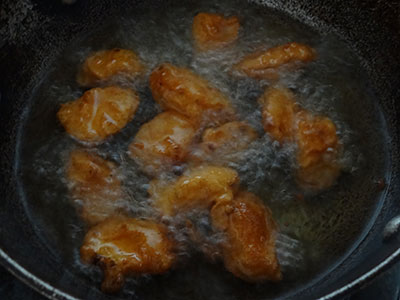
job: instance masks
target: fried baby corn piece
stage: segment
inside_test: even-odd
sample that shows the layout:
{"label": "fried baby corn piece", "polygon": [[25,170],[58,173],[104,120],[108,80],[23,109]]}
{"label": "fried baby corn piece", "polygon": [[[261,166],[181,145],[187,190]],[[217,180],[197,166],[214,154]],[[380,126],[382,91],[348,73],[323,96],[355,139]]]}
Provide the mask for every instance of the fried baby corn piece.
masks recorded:
{"label": "fried baby corn piece", "polygon": [[124,127],[131,121],[139,104],[139,98],[135,91],[114,86],[103,88],[96,88],[86,91],[81,98],[61,105],[61,107],[57,114],[58,118],[68,134],[81,141],[91,143],[98,143],[103,141],[109,136],[116,133]]}
{"label": "fried baby corn piece", "polygon": [[131,50],[115,48],[110,50],[104,50],[95,52],[88,56],[83,64],[82,68],[78,74],[77,81],[81,86],[92,87],[102,83],[108,82],[118,76],[127,79],[133,79],[139,74],[143,72],[144,68],[138,56]]}
{"label": "fried baby corn piece", "polygon": [[245,122],[236,121],[232,121],[216,128],[209,128],[204,131],[201,142],[190,156],[189,160],[199,162],[206,161],[223,162],[228,155],[246,149],[250,143],[258,138],[257,132],[249,125]]}
{"label": "fried baby corn piece", "polygon": [[225,18],[223,15],[211,13],[199,13],[194,17],[192,29],[192,33],[194,40],[195,46],[198,50],[202,51],[213,50],[217,49],[222,48],[232,43],[237,39],[240,25],[239,20],[236,16]]}
{"label": "fried baby corn piece", "polygon": [[323,190],[333,185],[340,174],[341,167],[337,160],[338,152],[340,147],[336,131],[336,126],[331,120],[325,117],[314,116],[307,112],[298,113],[298,118],[296,134],[296,139],[298,147],[297,161],[299,168],[297,178],[300,185],[304,188],[312,190]]}
{"label": "fried baby corn piece", "polygon": [[280,142],[293,140],[294,130],[294,125],[297,112],[300,110],[295,101],[295,97],[292,92],[285,88],[274,88],[274,87],[266,90],[264,94],[258,100],[262,107],[262,117],[264,130],[274,139]]}
{"label": "fried baby corn piece", "polygon": [[281,275],[280,268],[276,253],[275,241],[276,239],[276,226],[269,209],[252,193],[243,191],[238,193],[232,202],[217,203],[211,210],[212,225],[216,228],[226,233],[226,240],[222,244],[222,255],[225,267],[236,276],[242,279],[250,282],[271,281],[277,281],[281,280]]}
{"label": "fried baby corn piece", "polygon": [[101,287],[102,291],[109,293],[118,292],[123,286],[125,276],[131,275],[154,274],[161,274],[167,272],[172,266],[175,259],[175,255],[173,251],[174,243],[168,236],[166,228],[162,225],[148,220],[140,220],[131,218],[117,217],[113,217],[91,228],[85,236],[80,252],[82,261],[88,264],[95,264],[101,267],[104,273],[104,277]]}
{"label": "fried baby corn piece", "polygon": [[238,185],[239,179],[237,172],[232,169],[228,168],[212,166],[202,166],[187,170],[185,174],[181,176],[174,182],[165,182],[161,180],[155,180],[151,181],[149,191],[150,196],[153,202],[154,207],[158,209],[163,216],[172,216],[178,213],[187,211],[192,209],[199,208],[210,209],[216,203],[232,201],[234,193]]}
{"label": "fried baby corn piece", "polygon": [[99,156],[83,150],[73,150],[70,154],[67,170],[67,178],[71,186],[71,193],[73,198],[80,203],[80,213],[83,220],[91,226],[96,224],[111,216],[122,214],[124,209],[123,194],[120,181],[117,177],[116,167],[114,163],[105,160]]}
{"label": "fried baby corn piece", "polygon": [[297,153],[297,159],[298,167],[297,178],[298,182],[303,188],[316,191],[325,189],[333,185],[340,173],[340,166],[337,161],[337,158],[340,146],[336,132],[336,126],[331,120],[325,117],[315,116],[296,105],[294,96],[290,91],[284,88],[268,88],[261,97],[259,101],[262,106],[262,110],[264,129],[272,138],[282,143],[283,141],[295,142],[298,148]]}
{"label": "fried baby corn piece", "polygon": [[230,102],[226,95],[210,85],[207,81],[187,68],[179,67],[165,63],[154,69],[150,77],[150,86],[153,97],[158,104],[165,110],[173,110],[185,116],[197,126],[206,119],[208,123],[216,122],[220,124],[221,122],[231,118],[234,113]]}
{"label": "fried baby corn piece", "polygon": [[315,59],[316,53],[314,49],[307,45],[294,42],[274,47],[262,52],[256,52],[244,57],[235,67],[235,69],[244,73],[248,76],[260,79],[276,79],[279,77],[278,68],[285,66],[291,68],[297,67],[301,63],[307,63]]}
{"label": "fried baby corn piece", "polygon": [[196,132],[194,127],[187,118],[173,111],[167,111],[158,115],[150,121],[142,125],[129,147],[130,156],[136,160],[141,167],[147,174],[154,175],[166,168],[184,161]]}

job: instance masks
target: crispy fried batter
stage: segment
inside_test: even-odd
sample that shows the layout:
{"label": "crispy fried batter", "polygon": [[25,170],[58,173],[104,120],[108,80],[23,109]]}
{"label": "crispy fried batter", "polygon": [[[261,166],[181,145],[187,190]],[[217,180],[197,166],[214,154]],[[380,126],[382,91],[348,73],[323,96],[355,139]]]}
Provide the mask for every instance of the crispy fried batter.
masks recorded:
{"label": "crispy fried batter", "polygon": [[244,122],[233,121],[216,128],[209,128],[204,131],[201,142],[191,154],[189,160],[198,162],[207,161],[211,161],[224,163],[228,155],[242,150],[246,149],[250,143],[258,138],[258,134],[251,126]]}
{"label": "crispy fried batter", "polygon": [[128,275],[155,274],[160,274],[166,272],[172,267],[175,257],[173,250],[173,241],[168,238],[166,229],[163,225],[155,223],[151,221],[133,219],[133,218],[115,217],[109,219],[90,229],[86,235],[80,251],[82,261],[88,264],[97,264],[103,269],[104,277],[101,288],[105,292],[116,292],[120,290],[124,283],[124,277]]}
{"label": "crispy fried batter", "polygon": [[134,141],[130,144],[129,149],[131,157],[135,159],[147,174],[154,175],[166,168],[183,161],[188,153],[188,149],[196,132],[194,127],[184,116],[172,111],[168,111],[160,114],[150,121],[141,127],[135,137]]}
{"label": "crispy fried batter", "polygon": [[314,49],[307,45],[293,42],[274,47],[262,52],[253,53],[243,58],[234,68],[244,73],[248,76],[260,79],[277,79],[279,76],[277,72],[278,68],[285,66],[292,68],[299,66],[295,63],[306,63],[315,59],[316,53]]}
{"label": "crispy fried batter", "polygon": [[221,48],[233,42],[237,39],[240,25],[239,20],[235,15],[226,19],[223,15],[210,13],[200,13],[195,16],[193,21],[192,32],[196,48],[201,51],[213,50]]}
{"label": "crispy fried batter", "polygon": [[67,168],[67,177],[71,184],[71,191],[73,199],[80,203],[80,210],[82,219],[90,225],[94,225],[113,215],[118,215],[123,213],[123,208],[124,204],[120,181],[117,177],[116,167],[114,163],[107,161],[96,155],[83,150],[73,150],[70,154],[69,162]]}
{"label": "crispy fried batter", "polygon": [[219,123],[233,117],[233,110],[229,99],[221,92],[212,86],[204,79],[186,68],[178,67],[172,65],[167,62],[154,69],[150,77],[150,86],[153,97],[160,106],[165,110],[173,110],[189,118],[191,122],[198,125],[207,118],[208,123],[213,122]]}
{"label": "crispy fried batter", "polygon": [[296,104],[293,94],[286,88],[268,88],[265,92],[259,99],[259,102],[262,106],[263,129],[270,134],[272,138],[280,142],[287,140],[292,140],[294,134],[293,130],[296,113],[299,109]]}
{"label": "crispy fried batter", "polygon": [[84,142],[92,142],[96,143],[101,142],[109,136],[116,133],[124,127],[131,121],[139,104],[139,99],[137,94],[132,90],[113,86],[104,88],[96,88],[86,91],[81,98],[61,105],[61,107],[57,114],[58,118],[65,129],[69,134],[75,138]]}
{"label": "crispy fried batter", "polygon": [[297,124],[296,137],[298,148],[297,160],[299,167],[297,178],[301,186],[315,190],[325,189],[333,185],[340,172],[340,165],[336,160],[338,155],[339,145],[335,124],[329,119],[324,117],[314,116],[307,112],[303,111],[297,115],[298,120]]}
{"label": "crispy fried batter", "polygon": [[211,210],[212,223],[216,228],[225,232],[227,237],[226,241],[222,245],[222,254],[224,262],[226,268],[236,276],[248,281],[253,282],[269,280],[273,281],[277,281],[281,280],[281,274],[275,248],[276,230],[276,226],[269,209],[252,193],[241,191],[235,198],[233,202],[217,204]]}
{"label": "crispy fried batter", "polygon": [[78,75],[77,80],[81,86],[92,87],[109,81],[117,76],[121,76],[124,78],[132,79],[142,72],[144,68],[138,56],[132,50],[114,48],[116,49],[104,50],[93,53],[88,57],[86,59]]}
{"label": "crispy fried batter", "polygon": [[262,106],[262,112],[264,125],[264,129],[271,137],[280,142],[288,141],[292,141],[296,143],[298,147],[297,156],[298,169],[297,176],[298,182],[303,188],[313,190],[320,190],[325,189],[333,185],[340,173],[340,167],[337,158],[340,146],[336,132],[336,126],[331,120],[325,117],[315,116],[309,112],[299,107],[295,102],[294,95],[288,90],[284,88],[268,88],[259,101]]}
{"label": "crispy fried batter", "polygon": [[229,168],[210,166],[201,166],[188,170],[185,174],[181,176],[174,182],[165,182],[161,180],[153,180],[150,184],[149,193],[153,202],[155,207],[165,216],[171,216],[181,212],[196,208],[211,208],[215,203],[231,201],[239,180],[237,172]]}

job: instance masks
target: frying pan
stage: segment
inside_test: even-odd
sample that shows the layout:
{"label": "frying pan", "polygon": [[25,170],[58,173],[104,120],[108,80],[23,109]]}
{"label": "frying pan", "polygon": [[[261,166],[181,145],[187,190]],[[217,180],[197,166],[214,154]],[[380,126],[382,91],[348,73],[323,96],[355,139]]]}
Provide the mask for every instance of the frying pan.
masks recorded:
{"label": "frying pan", "polygon": [[[161,10],[176,1],[162,1],[158,0],[138,1],[91,0],[85,1],[65,1],[3,0],[0,5],[0,180],[0,262],[12,273],[24,282],[51,299],[112,299],[101,293],[93,282],[69,271],[69,266],[44,238],[43,225],[28,214],[27,201],[18,190],[19,167],[17,151],[24,114],[37,86],[65,47],[83,32],[89,32],[101,24],[106,16],[117,15],[128,8],[145,6]],[[400,223],[396,216],[400,215],[400,180],[399,176],[400,126],[400,8],[399,1],[362,0],[335,0],[323,3],[304,0],[264,0],[250,5],[264,5],[307,24],[323,33],[333,33],[341,38],[358,57],[377,106],[382,112],[386,126],[385,131],[384,168],[381,172],[383,178],[372,178],[370,186],[377,203],[356,243],[330,271],[318,277],[301,287],[282,294],[281,298],[305,299],[316,298],[330,299],[341,298],[362,286],[400,259],[400,240],[396,234]],[[144,299],[163,298],[163,288],[154,284],[151,289],[133,294],[133,298]],[[242,292],[237,298],[250,299],[252,295]],[[377,186],[374,181],[381,181]]]}

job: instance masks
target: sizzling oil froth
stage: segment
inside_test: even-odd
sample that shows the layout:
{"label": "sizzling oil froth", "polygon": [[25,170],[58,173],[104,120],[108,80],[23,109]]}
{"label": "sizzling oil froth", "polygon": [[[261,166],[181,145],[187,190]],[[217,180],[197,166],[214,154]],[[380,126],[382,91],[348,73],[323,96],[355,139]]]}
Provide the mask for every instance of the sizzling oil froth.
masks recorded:
{"label": "sizzling oil froth", "polygon": [[[375,205],[377,195],[371,183],[373,179],[383,176],[382,171],[383,158],[376,155],[383,146],[383,136],[380,132],[381,121],[361,75],[358,62],[345,45],[332,36],[322,36],[309,28],[273,11],[239,1],[222,1],[217,4],[210,1],[187,2],[185,6],[169,5],[159,10],[143,8],[127,11],[126,16],[108,19],[101,28],[75,41],[63,54],[35,96],[26,124],[21,151],[21,171],[24,190],[33,217],[44,229],[48,243],[53,246],[75,273],[89,281],[99,283],[99,274],[95,269],[80,264],[78,251],[85,229],[71,204],[66,187],[65,166],[70,151],[80,145],[67,136],[58,123],[55,116],[60,104],[80,97],[83,91],[76,83],[77,70],[84,59],[91,51],[116,47],[132,49],[141,57],[147,68],[147,74],[133,83],[125,81],[121,84],[137,89],[141,103],[134,119],[127,127],[96,149],[98,154],[117,163],[129,202],[129,209],[134,216],[153,216],[147,197],[148,179],[127,155],[128,146],[140,126],[160,112],[160,108],[155,105],[148,87],[148,76],[152,69],[160,63],[167,62],[191,68],[229,96],[240,116],[262,134],[261,115],[257,100],[269,82],[232,76],[231,66],[248,53],[292,41],[307,43],[317,50],[318,59],[299,71],[282,74],[281,83],[291,88],[297,94],[297,100],[304,108],[332,119],[337,127],[340,140],[345,149],[342,158],[345,169],[337,185],[328,191],[316,196],[300,197],[293,181],[294,148],[289,145],[282,147],[265,135],[253,143],[244,151],[233,154],[236,161],[229,164],[240,173],[242,183],[258,195],[270,206],[281,230],[277,243],[279,256],[284,272],[284,282],[277,284],[250,285],[232,277],[219,263],[205,261],[188,241],[188,234],[177,223],[171,227],[180,243],[190,245],[182,248],[182,267],[165,276],[133,278],[122,295],[142,294],[151,299],[215,299],[241,299],[245,297],[258,298],[274,296],[289,292],[330,267],[359,237]],[[241,25],[238,42],[222,51],[213,51],[201,54],[192,50],[191,25],[194,15],[202,11],[238,15]],[[210,229],[208,218],[200,213],[194,220],[206,238],[203,242],[212,246],[222,237]]]}

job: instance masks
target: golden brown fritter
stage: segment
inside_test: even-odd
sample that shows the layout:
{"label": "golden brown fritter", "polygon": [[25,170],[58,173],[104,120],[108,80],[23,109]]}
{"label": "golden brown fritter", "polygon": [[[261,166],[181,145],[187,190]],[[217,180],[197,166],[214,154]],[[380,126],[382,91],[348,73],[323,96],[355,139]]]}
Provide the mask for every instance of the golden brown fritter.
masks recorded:
{"label": "golden brown fritter", "polygon": [[298,106],[295,102],[294,95],[288,90],[284,88],[268,88],[259,100],[262,106],[262,111],[264,126],[264,130],[274,139],[280,142],[289,141],[295,142],[298,148],[297,153],[297,161],[298,167],[297,178],[298,182],[303,188],[315,191],[325,189],[333,185],[340,173],[340,167],[337,158],[340,146],[336,132],[336,126],[331,120],[325,117],[315,116]]}
{"label": "golden brown fritter", "polygon": [[109,161],[104,160],[99,156],[83,150],[73,150],[70,154],[67,170],[67,178],[71,186],[71,193],[74,200],[80,203],[80,211],[82,219],[90,225],[94,225],[111,216],[122,214],[124,205],[124,196],[121,188],[121,184],[118,178],[115,164]]}
{"label": "golden brown fritter", "polygon": [[215,203],[232,201],[234,192],[238,184],[239,180],[237,172],[232,169],[228,168],[212,166],[201,166],[188,170],[185,174],[181,176],[174,182],[165,182],[161,180],[153,180],[150,184],[149,193],[155,207],[159,210],[162,215],[170,216],[196,208],[210,209]]}
{"label": "golden brown fritter", "polygon": [[145,172],[150,175],[154,175],[160,172],[174,164],[178,164],[184,160],[188,152],[188,149],[194,137],[196,132],[194,127],[187,118],[173,111],[167,111],[158,115],[150,121],[142,125],[129,147],[130,156],[135,159]]}
{"label": "golden brown fritter", "polygon": [[103,88],[96,88],[86,91],[81,98],[61,105],[61,107],[57,114],[58,118],[68,134],[79,140],[84,142],[95,143],[101,142],[109,136],[116,133],[124,127],[131,121],[139,104],[139,98],[135,91],[114,86]]}
{"label": "golden brown fritter", "polygon": [[150,77],[150,86],[153,97],[158,104],[165,110],[173,110],[187,117],[192,122],[197,125],[206,119],[208,123],[214,122],[219,123],[233,117],[233,110],[229,99],[221,92],[212,86],[204,79],[187,68],[178,67],[165,63],[154,69]]}
{"label": "golden brown fritter", "polygon": [[316,53],[314,49],[307,45],[294,42],[274,47],[262,52],[253,53],[243,58],[234,68],[244,73],[248,76],[260,79],[277,79],[279,76],[277,72],[278,68],[286,66],[292,68],[297,66],[297,63],[306,63],[315,59]]}
{"label": "golden brown fritter", "polygon": [[280,142],[293,140],[294,131],[293,131],[296,114],[299,110],[296,104],[294,96],[287,88],[268,88],[265,92],[259,99],[259,102],[262,106],[262,112],[263,126],[266,133],[267,131],[272,138]]}
{"label": "golden brown fritter", "polygon": [[174,263],[175,257],[173,250],[174,243],[168,237],[166,228],[162,225],[151,221],[120,217],[113,217],[91,228],[86,235],[80,251],[82,261],[88,264],[96,264],[102,268],[104,273],[104,278],[101,286],[102,291],[111,293],[119,291],[123,286],[125,276],[130,275],[153,274],[159,274],[164,273],[170,269]]}
{"label": "golden brown fritter", "polygon": [[223,15],[211,13],[200,13],[195,16],[193,21],[192,32],[196,48],[201,51],[212,50],[218,49],[224,47],[229,44],[233,42],[237,39],[240,25],[239,20],[236,16],[225,18]]}
{"label": "golden brown fritter", "polygon": [[222,243],[222,254],[225,267],[236,276],[250,282],[267,281],[265,280],[276,281],[281,280],[281,275],[280,268],[276,253],[275,241],[276,239],[276,226],[270,211],[254,194],[242,191],[235,197],[234,201],[227,203],[216,204],[211,211],[212,222],[214,227],[225,232],[227,240]]}
{"label": "golden brown fritter", "polygon": [[102,83],[108,82],[118,76],[129,79],[132,79],[142,72],[144,68],[138,56],[131,50],[115,48],[110,50],[104,50],[93,53],[88,57],[86,59],[78,75],[77,80],[81,86],[92,87]]}
{"label": "golden brown fritter", "polygon": [[224,163],[229,154],[231,154],[246,149],[250,143],[258,138],[258,134],[251,126],[244,122],[234,121],[225,124],[216,128],[209,128],[204,131],[201,142],[191,154],[189,160],[198,162],[207,161],[211,161]]}
{"label": "golden brown fritter", "polygon": [[297,176],[298,182],[305,188],[313,190],[320,190],[325,189],[333,185],[340,173],[340,166],[337,160],[338,153],[340,145],[337,137],[335,124],[329,119],[324,117],[314,116],[307,112],[302,112],[298,114],[298,119],[296,131],[296,139],[298,147],[297,160],[299,168]]}
{"label": "golden brown fritter", "polygon": [[322,159],[306,167],[299,167],[297,174],[297,180],[299,185],[304,189],[316,192],[322,190],[326,189],[332,186],[336,181],[339,176],[341,171],[341,167],[339,163],[333,158],[331,159]]}

